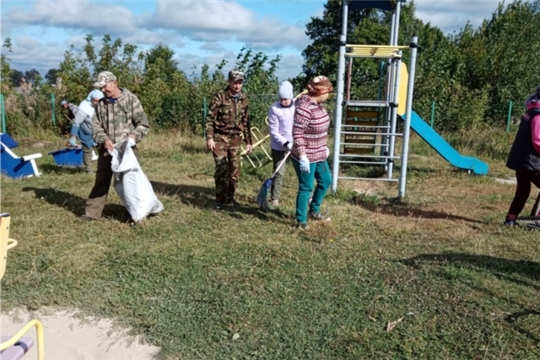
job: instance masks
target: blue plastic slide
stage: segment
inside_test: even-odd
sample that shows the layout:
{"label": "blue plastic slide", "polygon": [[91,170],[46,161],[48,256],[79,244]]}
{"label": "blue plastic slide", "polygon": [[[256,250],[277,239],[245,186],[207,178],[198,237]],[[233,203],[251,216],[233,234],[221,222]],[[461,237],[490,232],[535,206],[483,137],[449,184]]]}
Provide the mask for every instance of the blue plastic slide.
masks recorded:
{"label": "blue plastic slide", "polygon": [[[411,128],[425,141],[447,161],[452,165],[458,168],[472,171],[476,174],[481,175],[488,175],[488,165],[482,161],[476,158],[462,155],[458,152],[450,145],[435,131],[416,113],[412,110],[411,117]],[[402,120],[405,120],[405,115],[401,115]]]}

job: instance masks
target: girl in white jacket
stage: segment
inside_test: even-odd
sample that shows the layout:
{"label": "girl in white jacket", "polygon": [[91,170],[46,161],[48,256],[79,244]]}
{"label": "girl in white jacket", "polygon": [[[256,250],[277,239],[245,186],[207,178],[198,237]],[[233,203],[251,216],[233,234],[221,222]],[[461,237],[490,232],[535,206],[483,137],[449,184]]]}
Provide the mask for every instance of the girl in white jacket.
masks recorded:
{"label": "girl in white jacket", "polygon": [[[284,81],[279,86],[278,94],[280,100],[271,105],[268,115],[268,124],[270,136],[270,144],[272,155],[274,172],[283,159],[287,152],[291,150],[293,145],[292,129],[295,111],[293,91],[293,87],[290,82]],[[271,205],[275,207],[279,207],[279,200],[281,191],[281,187],[286,166],[282,166],[272,182],[271,193]]]}

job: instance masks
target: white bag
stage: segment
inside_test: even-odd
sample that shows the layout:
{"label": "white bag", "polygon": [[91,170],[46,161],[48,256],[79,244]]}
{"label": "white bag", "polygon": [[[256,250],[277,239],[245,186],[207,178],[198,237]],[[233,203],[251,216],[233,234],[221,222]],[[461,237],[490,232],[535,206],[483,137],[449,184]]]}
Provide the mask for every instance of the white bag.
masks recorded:
{"label": "white bag", "polygon": [[138,222],[150,214],[155,214],[160,212],[164,209],[162,204],[157,198],[154,192],[151,184],[141,168],[131,146],[127,146],[128,140],[115,144],[115,149],[110,153],[112,157],[111,167],[114,174],[114,187],[128,211],[133,221]]}

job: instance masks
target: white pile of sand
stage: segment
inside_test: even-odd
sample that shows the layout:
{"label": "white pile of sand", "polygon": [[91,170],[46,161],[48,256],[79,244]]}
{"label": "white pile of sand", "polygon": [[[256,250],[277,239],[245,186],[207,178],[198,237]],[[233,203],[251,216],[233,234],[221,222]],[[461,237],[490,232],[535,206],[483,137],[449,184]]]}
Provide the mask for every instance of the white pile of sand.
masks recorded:
{"label": "white pile of sand", "polygon": [[[120,330],[113,326],[113,321],[88,317],[75,317],[76,312],[44,310],[32,314],[22,310],[15,310],[1,315],[1,322],[0,335],[5,336],[11,336],[17,333],[29,320],[36,319],[42,322],[44,329],[45,360],[147,360],[156,359],[159,351],[158,347],[141,344],[138,337],[127,336],[127,330]],[[34,338],[34,345],[23,359],[28,360],[37,360],[37,340],[34,326],[23,336]]]}

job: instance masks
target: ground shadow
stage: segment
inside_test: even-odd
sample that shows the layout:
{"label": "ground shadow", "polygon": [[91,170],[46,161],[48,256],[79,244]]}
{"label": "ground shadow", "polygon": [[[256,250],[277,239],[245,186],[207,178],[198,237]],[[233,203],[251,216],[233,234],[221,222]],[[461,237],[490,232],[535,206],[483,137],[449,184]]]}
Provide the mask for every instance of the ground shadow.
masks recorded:
{"label": "ground shadow", "polygon": [[224,210],[232,217],[238,219],[243,219],[245,215],[253,216],[263,221],[287,224],[291,224],[292,218],[291,214],[284,213],[280,208],[274,209],[270,209],[266,211],[260,210],[258,205],[254,199],[248,198],[239,198],[240,205],[230,206]]}
{"label": "ground shadow", "polygon": [[412,218],[439,219],[446,219],[456,221],[465,221],[467,222],[483,224],[483,222],[465,217],[437,211],[419,209],[411,206],[404,203],[400,203],[393,199],[383,199],[385,203],[365,201],[363,195],[359,195],[353,199],[354,204],[359,206],[369,211],[387,215]]}
{"label": "ground shadow", "polygon": [[202,208],[212,207],[215,201],[214,187],[206,187],[194,185],[172,184],[165,183],[154,181],[150,181],[154,191],[159,194],[172,197],[178,197],[183,203]]}
{"label": "ground shadow", "polygon": [[72,167],[60,166],[52,164],[42,164],[44,165],[39,165],[39,169],[41,173],[48,174],[56,173],[65,174],[78,174],[84,172],[84,168],[82,167]]}
{"label": "ground shadow", "polygon": [[[442,268],[448,266],[461,268],[465,267],[480,271],[486,271],[501,279],[512,282],[522,286],[530,287],[536,291],[540,291],[540,287],[537,282],[540,280],[540,263],[534,261],[524,260],[515,260],[483,255],[478,255],[462,253],[443,253],[439,254],[421,254],[408,259],[398,260],[404,264],[418,269],[425,265],[438,266]],[[516,304],[524,308],[522,310],[511,313],[504,313],[503,320],[509,324],[517,331],[530,339],[536,343],[540,342],[540,338],[518,324],[518,319],[530,316],[540,316],[540,312],[535,309],[527,309],[526,305]],[[509,301],[506,295],[499,294],[498,291],[492,291],[483,287],[480,285],[465,281],[460,281],[465,285],[477,291],[485,293],[487,297],[504,299],[505,301]],[[444,276],[442,273],[438,276]],[[528,281],[527,278],[533,281]]]}
{"label": "ground shadow", "polygon": [[[82,198],[76,195],[55,189],[49,188],[25,187],[21,190],[26,192],[33,191],[37,199],[41,199],[49,203],[63,208],[72,213],[78,217],[82,216],[85,212],[86,198]],[[106,204],[103,211],[102,216],[108,218],[114,219],[121,222],[131,222],[131,217],[128,211],[123,205],[113,204]]]}
{"label": "ground shadow", "polygon": [[[213,186],[204,187],[195,185],[171,184],[154,181],[151,181],[154,191],[159,194],[174,197],[178,197],[183,203],[202,208],[213,208],[215,201],[215,190]],[[265,221],[273,221],[278,222],[288,220],[290,216],[284,213],[280,209],[270,210],[265,212],[260,210],[256,202],[255,197],[245,196],[237,196],[236,199],[240,205],[226,206],[222,211],[232,217],[240,219],[245,215],[253,216]]]}
{"label": "ground shadow", "polygon": [[478,255],[459,253],[443,253],[439,254],[423,254],[404,260],[399,261],[411,267],[419,268],[424,264],[428,264],[444,266],[448,265],[457,266],[465,266],[481,270],[486,270],[492,273],[498,277],[506,279],[517,283],[521,285],[525,285],[530,286],[540,291],[540,286],[535,284],[531,284],[523,280],[511,276],[510,274],[518,274],[536,281],[540,281],[540,265],[538,262],[526,260],[516,260],[494,257],[486,255]]}

